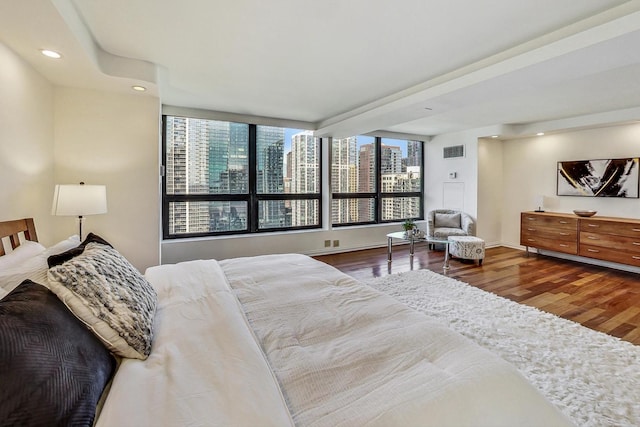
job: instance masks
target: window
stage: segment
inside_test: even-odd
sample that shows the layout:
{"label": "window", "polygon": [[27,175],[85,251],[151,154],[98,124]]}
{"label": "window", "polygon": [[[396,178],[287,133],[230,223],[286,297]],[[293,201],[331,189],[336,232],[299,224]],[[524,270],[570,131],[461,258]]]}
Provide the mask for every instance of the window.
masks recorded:
{"label": "window", "polygon": [[320,142],[308,131],[268,126],[172,116],[163,116],[164,163],[163,234],[167,238],[321,227]]}
{"label": "window", "polygon": [[333,138],[331,148],[331,182],[332,198],[331,213],[333,225],[363,224],[396,221],[408,218],[422,218],[423,192],[422,188],[423,176],[423,141],[409,141],[368,136],[356,136],[341,139]]}

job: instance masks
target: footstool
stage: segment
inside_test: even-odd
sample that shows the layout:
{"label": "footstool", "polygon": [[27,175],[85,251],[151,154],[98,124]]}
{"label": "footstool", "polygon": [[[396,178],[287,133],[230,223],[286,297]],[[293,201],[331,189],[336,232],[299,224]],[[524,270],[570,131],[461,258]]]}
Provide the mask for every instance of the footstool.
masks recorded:
{"label": "footstool", "polygon": [[458,258],[465,259],[478,260],[481,266],[485,255],[485,243],[483,239],[473,236],[449,236],[448,239],[449,243],[448,246],[450,255]]}

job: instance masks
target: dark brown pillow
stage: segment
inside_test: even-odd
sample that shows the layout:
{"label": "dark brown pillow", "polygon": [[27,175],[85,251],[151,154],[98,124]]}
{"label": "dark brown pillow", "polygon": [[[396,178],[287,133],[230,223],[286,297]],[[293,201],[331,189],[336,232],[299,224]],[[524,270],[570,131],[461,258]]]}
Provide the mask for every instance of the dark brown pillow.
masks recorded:
{"label": "dark brown pillow", "polygon": [[96,407],[105,387],[113,374],[116,366],[114,358],[102,344],[66,307],[53,293],[39,284],[26,280],[0,301],[0,424],[39,426],[68,425],[91,426],[94,420]]}
{"label": "dark brown pillow", "polygon": [[78,246],[74,248],[68,250],[59,254],[52,255],[48,257],[47,261],[49,268],[58,265],[62,264],[67,261],[83,253],[85,248],[88,243],[94,242],[106,245],[110,247],[114,247],[105,240],[99,236],[90,232],[82,243]]}

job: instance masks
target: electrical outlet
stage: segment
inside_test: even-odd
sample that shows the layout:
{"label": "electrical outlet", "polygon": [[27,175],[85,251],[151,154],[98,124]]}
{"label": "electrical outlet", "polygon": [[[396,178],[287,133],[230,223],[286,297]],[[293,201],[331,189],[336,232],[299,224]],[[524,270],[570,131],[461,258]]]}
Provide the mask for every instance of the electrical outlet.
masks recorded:
{"label": "electrical outlet", "polygon": [[333,240],[333,247],[339,247],[339,240]]}
{"label": "electrical outlet", "polygon": [[324,247],[330,247],[331,245],[331,240],[325,240],[324,243]]}

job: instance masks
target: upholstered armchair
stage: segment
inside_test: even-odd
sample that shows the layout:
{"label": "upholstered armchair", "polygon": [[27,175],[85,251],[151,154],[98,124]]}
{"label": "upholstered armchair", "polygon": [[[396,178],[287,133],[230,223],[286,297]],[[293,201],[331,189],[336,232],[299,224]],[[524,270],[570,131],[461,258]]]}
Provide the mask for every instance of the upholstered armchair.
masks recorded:
{"label": "upholstered armchair", "polygon": [[450,236],[456,236],[475,235],[475,223],[471,216],[461,211],[445,209],[437,209],[429,212],[427,216],[427,227],[426,234],[427,238],[437,238],[446,239]]}

